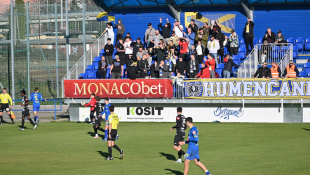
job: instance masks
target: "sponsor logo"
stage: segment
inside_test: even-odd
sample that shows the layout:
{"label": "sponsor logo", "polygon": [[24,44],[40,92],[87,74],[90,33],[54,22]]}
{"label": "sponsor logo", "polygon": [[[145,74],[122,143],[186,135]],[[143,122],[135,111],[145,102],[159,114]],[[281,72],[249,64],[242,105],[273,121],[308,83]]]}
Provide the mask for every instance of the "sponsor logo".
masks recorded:
{"label": "sponsor logo", "polygon": [[187,98],[188,97],[197,97],[201,96],[203,89],[201,82],[197,81],[199,82],[189,82],[185,84],[185,89]]}
{"label": "sponsor logo", "polygon": [[231,116],[237,117],[238,118],[242,116],[244,112],[245,111],[241,108],[240,108],[237,110],[230,109],[226,108],[222,108],[222,106],[218,106],[218,108],[214,111],[214,115],[224,119],[229,120]]}
{"label": "sponsor logo", "polygon": [[148,116],[153,115],[158,115],[160,116],[162,112],[162,110],[165,108],[161,107],[127,107],[127,115],[137,115],[139,116],[144,115]]}

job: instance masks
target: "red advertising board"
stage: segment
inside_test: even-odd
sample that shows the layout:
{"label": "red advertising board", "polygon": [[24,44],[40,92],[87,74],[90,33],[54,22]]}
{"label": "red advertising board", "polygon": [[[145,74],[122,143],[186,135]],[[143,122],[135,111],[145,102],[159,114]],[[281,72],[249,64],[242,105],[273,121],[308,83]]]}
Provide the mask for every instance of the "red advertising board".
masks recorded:
{"label": "red advertising board", "polygon": [[118,98],[169,98],[173,97],[173,90],[172,81],[168,79],[138,79],[134,80],[126,79],[115,79],[101,80],[103,79],[93,80],[82,79],[78,80],[64,80],[64,92],[65,98],[89,98],[91,93],[95,93],[97,95],[101,97]]}

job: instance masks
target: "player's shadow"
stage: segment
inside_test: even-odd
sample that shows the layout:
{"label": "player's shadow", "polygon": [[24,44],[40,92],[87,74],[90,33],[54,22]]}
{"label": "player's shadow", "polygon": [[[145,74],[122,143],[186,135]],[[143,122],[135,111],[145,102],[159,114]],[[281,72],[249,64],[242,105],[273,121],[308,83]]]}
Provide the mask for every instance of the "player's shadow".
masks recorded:
{"label": "player's shadow", "polygon": [[101,156],[106,158],[110,155],[108,153],[100,151],[97,151]]}
{"label": "player's shadow", "polygon": [[173,174],[178,175],[182,175],[184,174],[180,171],[169,169],[164,169],[167,171],[171,171],[166,173],[167,174]]}
{"label": "player's shadow", "polygon": [[19,128],[30,129],[25,126],[23,128],[22,125],[18,125]]}
{"label": "player's shadow", "polygon": [[310,129],[305,128],[301,128],[306,131],[310,131]]}
{"label": "player's shadow", "polygon": [[165,157],[166,157],[167,160],[176,160],[176,157],[175,156],[171,154],[167,154],[162,152],[160,152],[161,155]]}
{"label": "player's shadow", "polygon": [[88,132],[89,135],[93,137],[95,136],[95,133],[93,132]]}

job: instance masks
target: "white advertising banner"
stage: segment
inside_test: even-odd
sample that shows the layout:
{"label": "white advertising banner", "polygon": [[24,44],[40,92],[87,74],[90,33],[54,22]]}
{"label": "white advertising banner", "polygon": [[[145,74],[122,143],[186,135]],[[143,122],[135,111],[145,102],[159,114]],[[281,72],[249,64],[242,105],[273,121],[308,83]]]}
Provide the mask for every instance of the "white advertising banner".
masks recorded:
{"label": "white advertising banner", "polygon": [[90,107],[79,107],[79,121],[81,122],[86,122],[84,121],[89,122],[90,122]]}
{"label": "white advertising banner", "polygon": [[[249,122],[272,123],[283,123],[283,110],[278,108],[241,108],[222,106],[216,107],[183,107],[183,114],[187,117],[192,117],[195,122],[211,122],[215,121],[226,122]],[[127,122],[175,122],[176,112],[176,107],[116,107],[115,113],[120,117],[120,121]]]}
{"label": "white advertising banner", "polygon": [[303,122],[306,123],[310,123],[310,108],[303,108]]}

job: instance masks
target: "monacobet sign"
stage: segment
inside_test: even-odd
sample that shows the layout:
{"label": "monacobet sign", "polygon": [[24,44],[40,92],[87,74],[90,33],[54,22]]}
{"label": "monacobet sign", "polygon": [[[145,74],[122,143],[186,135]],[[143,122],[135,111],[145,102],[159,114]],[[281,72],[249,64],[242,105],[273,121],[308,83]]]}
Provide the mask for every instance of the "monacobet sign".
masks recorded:
{"label": "monacobet sign", "polygon": [[64,93],[66,98],[88,98],[92,92],[101,97],[118,98],[173,98],[173,90],[172,81],[167,79],[138,79],[134,80],[126,79],[119,79],[97,80],[86,80],[83,79],[79,80],[64,80]]}
{"label": "monacobet sign", "polygon": [[298,79],[236,79],[207,79],[191,80],[185,81],[185,97],[188,98],[220,99],[293,99],[310,98],[310,79],[306,78],[302,78]]}

